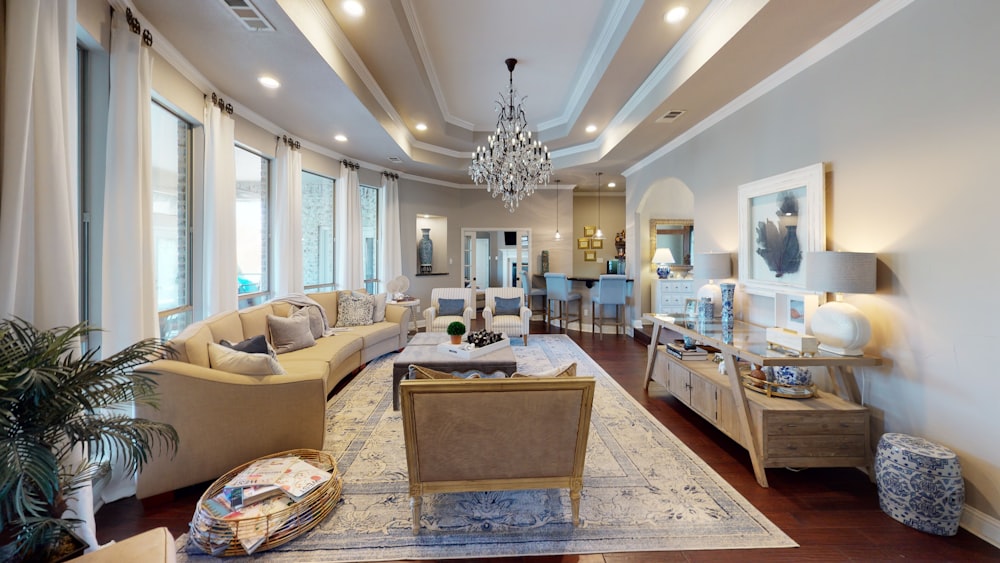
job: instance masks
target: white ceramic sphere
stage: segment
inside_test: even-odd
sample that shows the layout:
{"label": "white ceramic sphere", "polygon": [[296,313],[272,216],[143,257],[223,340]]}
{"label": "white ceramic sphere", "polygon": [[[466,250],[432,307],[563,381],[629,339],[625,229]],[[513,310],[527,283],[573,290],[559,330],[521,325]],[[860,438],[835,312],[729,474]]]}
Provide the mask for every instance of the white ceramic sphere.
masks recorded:
{"label": "white ceramic sphere", "polygon": [[811,320],[811,329],[813,334],[819,341],[822,348],[839,354],[856,356],[863,355],[862,349],[867,344],[871,337],[871,326],[864,314],[854,306],[848,303],[835,301],[826,303],[817,309]]}

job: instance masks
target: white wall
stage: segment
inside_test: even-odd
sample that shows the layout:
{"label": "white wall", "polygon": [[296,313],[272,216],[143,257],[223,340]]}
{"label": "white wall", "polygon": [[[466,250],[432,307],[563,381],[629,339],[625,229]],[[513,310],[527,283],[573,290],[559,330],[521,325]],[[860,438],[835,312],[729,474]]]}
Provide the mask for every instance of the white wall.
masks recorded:
{"label": "white wall", "polygon": [[966,527],[995,526],[1000,512],[1000,417],[997,413],[1000,384],[992,354],[1000,340],[997,257],[1000,253],[1000,237],[994,236],[1000,199],[996,171],[1000,146],[1000,35],[996,32],[1000,3],[988,0],[942,3],[926,0],[914,2],[863,35],[673,151],[629,175],[629,217],[648,190],[664,178],[676,177],[693,191],[697,251],[737,250],[737,185],[824,160],[833,172],[827,176],[828,249],[877,252],[880,263],[877,295],[847,297],[870,316],[875,336],[866,351],[886,358],[884,367],[859,371],[865,403],[872,408],[874,439],[885,430],[919,435],[948,446],[959,454],[967,487]]}

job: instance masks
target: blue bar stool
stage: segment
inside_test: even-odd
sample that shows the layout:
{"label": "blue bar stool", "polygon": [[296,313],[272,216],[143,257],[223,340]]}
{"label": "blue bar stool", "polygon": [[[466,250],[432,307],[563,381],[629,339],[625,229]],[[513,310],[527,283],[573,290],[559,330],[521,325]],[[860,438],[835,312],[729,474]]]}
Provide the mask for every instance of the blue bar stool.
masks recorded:
{"label": "blue bar stool", "polygon": [[[624,320],[624,307],[627,295],[626,288],[626,275],[605,274],[599,276],[598,286],[591,293],[592,315],[592,331],[597,332],[596,327],[600,327],[600,335],[603,340],[603,325],[608,324],[615,326],[615,335],[618,336],[618,329],[620,325],[623,335],[626,330]],[[604,305],[615,307],[615,315],[613,320],[604,317]]]}
{"label": "blue bar stool", "polygon": [[[548,322],[555,320],[562,321],[559,328],[566,329],[569,323],[575,320],[582,330],[581,316],[582,312],[582,297],[580,293],[570,291],[570,283],[565,273],[545,273],[546,287],[546,315]],[[572,301],[577,303],[577,313],[575,317],[571,315],[569,305]],[[552,306],[553,300],[559,303],[558,316],[553,316]]]}

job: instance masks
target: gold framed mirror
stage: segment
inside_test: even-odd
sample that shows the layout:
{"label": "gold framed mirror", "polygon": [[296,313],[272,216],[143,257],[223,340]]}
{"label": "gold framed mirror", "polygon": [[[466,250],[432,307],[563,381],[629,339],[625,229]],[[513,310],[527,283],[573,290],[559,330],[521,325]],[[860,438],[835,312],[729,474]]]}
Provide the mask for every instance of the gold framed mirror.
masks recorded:
{"label": "gold framed mirror", "polygon": [[648,260],[650,261],[658,248],[665,246],[671,249],[677,265],[686,265],[690,268],[694,245],[694,229],[693,220],[687,219],[650,219],[650,252]]}

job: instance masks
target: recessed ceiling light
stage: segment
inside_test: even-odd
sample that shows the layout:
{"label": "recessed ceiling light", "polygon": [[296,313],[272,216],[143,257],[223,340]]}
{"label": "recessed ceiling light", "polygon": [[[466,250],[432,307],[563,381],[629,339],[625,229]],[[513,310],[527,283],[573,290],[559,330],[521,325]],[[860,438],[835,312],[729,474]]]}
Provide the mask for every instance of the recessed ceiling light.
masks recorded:
{"label": "recessed ceiling light", "polygon": [[418,131],[426,131],[428,127],[427,126],[426,124],[421,122],[422,123],[417,123],[415,127]]}
{"label": "recessed ceiling light", "polygon": [[586,126],[585,131],[588,133],[592,133],[596,131],[597,130],[597,126],[592,124]]}
{"label": "recessed ceiling light", "polygon": [[346,136],[342,134],[338,134],[334,136],[334,140],[341,142],[345,142],[348,140]]}
{"label": "recessed ceiling light", "polygon": [[664,17],[665,22],[670,23],[677,23],[683,20],[689,13],[689,9],[685,6],[678,6],[667,11]]}
{"label": "recessed ceiling light", "polygon": [[279,88],[281,84],[278,80],[273,77],[267,75],[263,75],[258,78],[258,82],[263,86],[270,89],[275,89]]}
{"label": "recessed ceiling light", "polygon": [[342,7],[345,11],[348,14],[355,17],[361,17],[364,13],[364,7],[359,1],[355,0],[347,0],[342,3]]}
{"label": "recessed ceiling light", "polygon": [[609,182],[607,185],[607,187],[612,188],[616,187],[616,183],[614,182]]}

